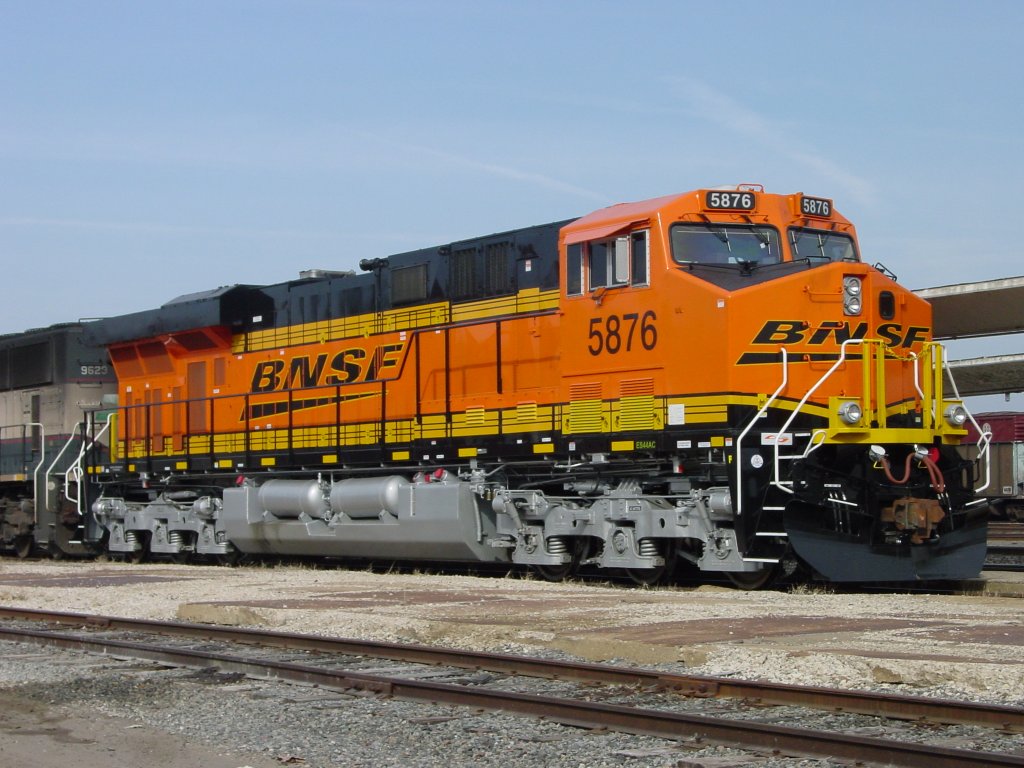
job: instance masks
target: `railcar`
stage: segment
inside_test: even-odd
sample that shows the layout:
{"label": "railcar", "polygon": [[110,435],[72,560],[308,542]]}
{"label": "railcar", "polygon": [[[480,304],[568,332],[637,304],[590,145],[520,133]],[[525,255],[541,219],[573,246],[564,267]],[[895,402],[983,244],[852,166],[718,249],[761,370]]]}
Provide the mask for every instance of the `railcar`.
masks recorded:
{"label": "railcar", "polygon": [[104,459],[101,436],[85,434],[84,412],[100,413],[105,404],[116,402],[116,380],[105,351],[84,344],[82,324],[70,323],[0,337],[0,549],[25,557],[37,549],[55,556],[95,554],[95,542],[103,533],[92,521],[81,476],[76,474],[86,445],[95,461]]}
{"label": "railcar", "polygon": [[120,385],[108,460],[88,465],[93,516],[115,555],[230,558],[243,554],[520,564],[554,580],[586,568],[655,583],[685,564],[753,588],[801,567],[831,581],[893,581],[974,577],[985,559],[986,503],[971,492],[979,467],[956,452],[970,415],[945,380],[942,347],[931,340],[931,307],[901,286],[886,268],[862,261],[854,226],[824,197],[770,194],[760,186],[743,184],[612,206],[578,218],[360,262],[362,273],[313,271],[276,285],[236,285],[179,298],[159,308],[89,324],[92,341],[107,348]]}
{"label": "railcar", "polygon": [[[976,460],[981,449],[986,449],[991,455],[991,470],[986,482],[976,489],[989,500],[992,519],[1004,519],[1014,521],[1024,521],[1024,413],[1003,411],[976,414],[976,420],[981,426],[980,432],[970,425],[962,449],[968,459]],[[991,435],[987,440],[982,436]]]}

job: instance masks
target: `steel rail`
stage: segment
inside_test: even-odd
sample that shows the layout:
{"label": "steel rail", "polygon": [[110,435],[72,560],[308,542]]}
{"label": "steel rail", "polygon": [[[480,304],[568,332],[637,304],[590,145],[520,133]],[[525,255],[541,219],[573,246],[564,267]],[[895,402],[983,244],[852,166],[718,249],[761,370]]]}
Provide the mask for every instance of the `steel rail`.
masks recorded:
{"label": "steel rail", "polygon": [[518,675],[640,687],[694,697],[747,699],[763,704],[796,706],[905,720],[926,720],[945,724],[972,725],[1015,732],[1024,731],[1024,708],[884,693],[668,673],[654,670],[624,668],[593,663],[561,661],[495,653],[440,648],[422,645],[392,643],[177,622],[164,622],[0,606],[0,618],[6,618],[183,636],[318,652],[351,654],[407,662],[483,670]]}
{"label": "steel rail", "polygon": [[165,647],[77,635],[9,628],[0,630],[0,638],[49,646],[190,667],[215,668],[258,678],[343,690],[359,690],[406,699],[482,709],[546,719],[577,727],[600,728],[675,740],[697,738],[747,749],[766,750],[778,754],[844,758],[864,762],[913,768],[1022,768],[1024,757],[957,749],[768,724],[558,698],[391,677],[330,670],[291,663],[248,659],[228,654]]}
{"label": "steel rail", "polygon": [[1024,540],[1024,523],[1010,522],[990,521],[988,527],[988,540]]}

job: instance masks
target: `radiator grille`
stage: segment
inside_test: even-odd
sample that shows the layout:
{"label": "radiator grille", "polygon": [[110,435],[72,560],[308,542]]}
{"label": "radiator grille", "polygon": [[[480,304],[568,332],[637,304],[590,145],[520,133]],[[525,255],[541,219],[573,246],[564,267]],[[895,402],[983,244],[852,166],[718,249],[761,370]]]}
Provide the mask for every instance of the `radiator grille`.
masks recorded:
{"label": "radiator grille", "polygon": [[569,421],[568,427],[570,432],[599,432],[604,429],[603,416],[604,407],[600,382],[574,384],[570,386]]}

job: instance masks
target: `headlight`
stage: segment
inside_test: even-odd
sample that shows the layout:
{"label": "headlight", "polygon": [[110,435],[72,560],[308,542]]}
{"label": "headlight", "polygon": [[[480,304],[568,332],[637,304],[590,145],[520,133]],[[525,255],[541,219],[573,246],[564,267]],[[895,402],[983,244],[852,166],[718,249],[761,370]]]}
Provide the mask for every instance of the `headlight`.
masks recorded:
{"label": "headlight", "polygon": [[843,297],[844,313],[847,315],[860,315],[862,310],[862,282],[860,277],[849,275],[844,277],[843,282]]}
{"label": "headlight", "polygon": [[840,419],[848,425],[854,425],[859,423],[863,415],[863,411],[859,403],[852,401],[848,401],[839,406],[838,413]]}
{"label": "headlight", "polygon": [[965,407],[959,404],[951,404],[945,410],[944,415],[947,422],[954,427],[960,427],[964,425],[968,418],[968,413]]}

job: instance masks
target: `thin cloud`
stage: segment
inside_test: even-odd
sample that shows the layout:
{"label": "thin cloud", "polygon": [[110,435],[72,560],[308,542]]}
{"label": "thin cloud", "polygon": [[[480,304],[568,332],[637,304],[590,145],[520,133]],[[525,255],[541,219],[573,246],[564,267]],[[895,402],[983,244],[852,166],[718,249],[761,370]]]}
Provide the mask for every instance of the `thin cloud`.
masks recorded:
{"label": "thin cloud", "polygon": [[385,139],[381,137],[365,134],[363,138],[372,139],[409,153],[438,159],[448,164],[480,173],[523,182],[544,188],[596,201],[606,206],[612,202],[608,197],[592,190],[577,186],[543,174],[491,163],[484,162],[460,155],[424,146]]}
{"label": "thin cloud", "polygon": [[26,217],[0,217],[0,227],[45,227],[144,234],[169,235],[211,235],[237,237],[273,237],[319,239],[340,237],[340,233],[307,230],[206,227],[155,222],[131,222],[66,218]]}
{"label": "thin cloud", "polygon": [[873,186],[866,179],[846,170],[818,153],[811,151],[802,143],[798,146],[794,144],[789,133],[783,125],[745,106],[721,91],[713,88],[701,81],[687,77],[676,77],[669,82],[691,105],[695,116],[723,126],[744,138],[755,141],[770,150],[814,171],[847,191],[862,204],[872,204],[876,198]]}
{"label": "thin cloud", "polygon": [[283,240],[287,242],[305,241],[319,244],[318,247],[332,248],[340,244],[357,243],[362,247],[368,244],[376,248],[416,248],[443,241],[445,237],[430,233],[379,230],[365,231],[332,231],[301,229],[255,229],[235,227],[208,227],[157,222],[137,222],[91,219],[34,217],[0,217],[0,229],[60,229],[90,232],[116,233],[174,237],[187,237],[191,236],[229,238],[244,240]]}

